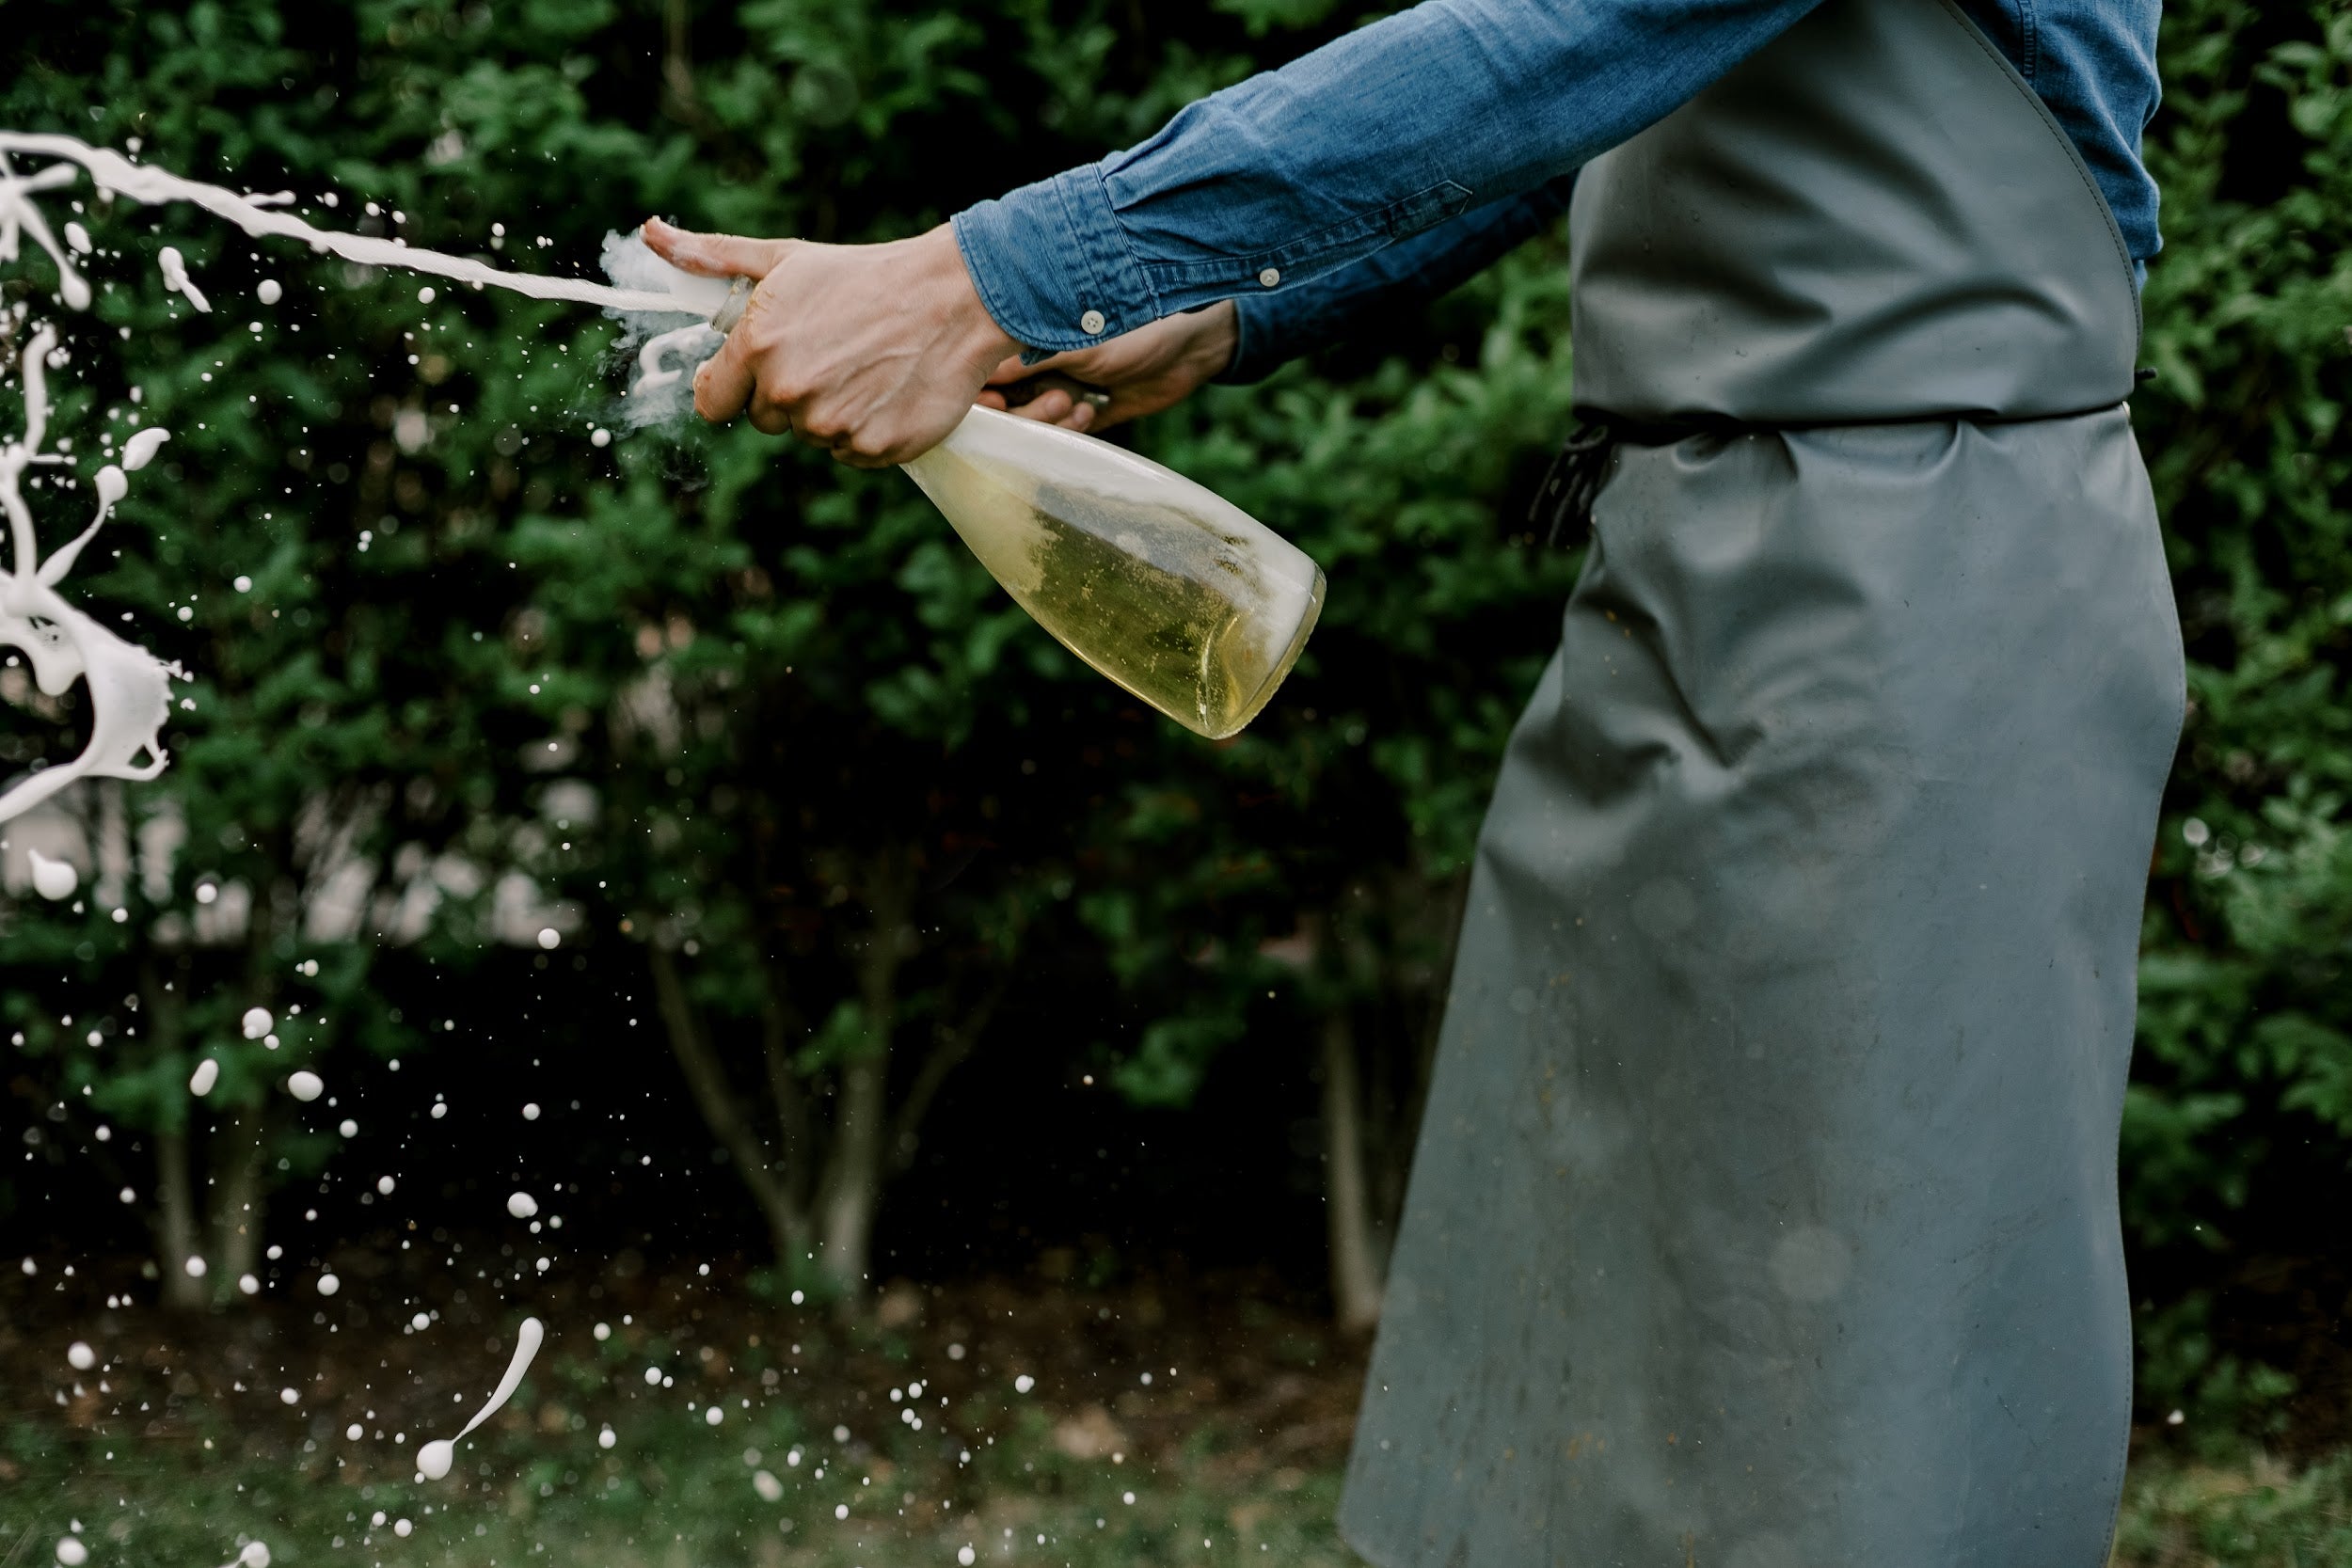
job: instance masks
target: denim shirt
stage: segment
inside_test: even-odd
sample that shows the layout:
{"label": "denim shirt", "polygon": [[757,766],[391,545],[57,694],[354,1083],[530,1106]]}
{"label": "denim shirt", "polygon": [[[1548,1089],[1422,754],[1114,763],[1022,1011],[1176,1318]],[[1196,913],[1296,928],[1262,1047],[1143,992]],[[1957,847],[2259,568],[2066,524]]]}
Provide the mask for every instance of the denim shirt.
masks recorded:
{"label": "denim shirt", "polygon": [[[1661,119],[1807,13],[1820,0],[1428,0],[1188,106],[1143,144],[966,209],[952,221],[967,266],[990,315],[1035,355],[1081,348],[1168,315],[1234,297],[1243,339],[1226,380],[1249,380],[1391,309],[1452,288],[1561,214],[1580,166]],[[2140,135],[2158,101],[2154,50],[2160,0],[1959,0],[2045,101],[2084,155],[2139,263],[2157,251],[2157,193],[2139,158]]]}

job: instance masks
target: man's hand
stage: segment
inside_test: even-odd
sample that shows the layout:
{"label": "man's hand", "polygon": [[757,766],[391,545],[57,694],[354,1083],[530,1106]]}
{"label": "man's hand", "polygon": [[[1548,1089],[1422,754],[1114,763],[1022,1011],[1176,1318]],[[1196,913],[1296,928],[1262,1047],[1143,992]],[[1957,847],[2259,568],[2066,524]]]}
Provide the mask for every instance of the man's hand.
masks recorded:
{"label": "man's hand", "polygon": [[907,461],[935,445],[959,424],[1001,360],[1020,347],[987,315],[946,225],[899,243],[850,246],[690,233],[652,218],[643,230],[650,248],[685,271],[759,279],[741,320],[695,379],[695,408],[707,420],[724,421],[748,408],[752,424],[771,435],[793,434],[855,467],[881,467]]}
{"label": "man's hand", "polygon": [[1111,393],[1109,404],[1100,409],[1059,389],[1048,389],[1013,411],[1018,415],[1080,431],[1097,431],[1170,406],[1229,367],[1237,343],[1237,314],[1232,301],[1222,301],[1202,309],[1168,317],[1085,349],[1056,355],[1035,365],[1024,365],[1017,355],[1007,358],[991,372],[979,402],[995,408],[1008,406],[1001,388],[1046,371],[1055,371]]}

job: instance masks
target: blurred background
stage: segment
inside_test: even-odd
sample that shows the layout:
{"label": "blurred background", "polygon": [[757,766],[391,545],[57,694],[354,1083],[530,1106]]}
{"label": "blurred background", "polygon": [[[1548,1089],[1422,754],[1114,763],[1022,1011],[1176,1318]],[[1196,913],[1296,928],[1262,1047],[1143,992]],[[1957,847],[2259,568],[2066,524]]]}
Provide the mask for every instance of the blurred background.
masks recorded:
{"label": "blurred background", "polygon": [[[616,327],[592,310],[445,287],[252,241],[190,208],[99,204],[86,182],[40,199],[91,232],[94,309],[63,314],[36,247],[0,267],[0,339],[11,357],[40,319],[67,332],[55,429],[88,447],[130,396],[175,436],[65,592],[190,673],[158,781],[78,784],[0,833],[0,1560],[217,1560],[260,1541],[283,1562],[579,1555],[598,1562],[1348,1560],[1328,1518],[1412,1143],[1469,855],[1506,732],[1549,649],[1576,564],[1522,521],[1570,404],[1565,245],[1555,234],[1370,340],[1117,433],[1295,538],[1330,575],[1323,624],[1275,705],[1237,740],[1211,746],[1145,710],[1062,652],[1003,595],[902,475],[857,473],[745,429],[621,431]],[[2167,200],[2134,419],[2157,486],[2190,659],[2191,711],[2150,874],[2138,1046],[2120,1163],[2137,1315],[2139,1433],[2119,1561],[2352,1562],[2351,1124],[2352,667],[2352,16],[2332,0],[2174,0],[2164,16],[2166,102],[2148,146]],[[1333,1],[475,0],[471,4],[8,0],[0,127],[63,132],[240,189],[293,191],[309,219],[538,271],[592,276],[602,238],[652,212],[703,229],[862,242],[918,232],[972,201],[1146,137],[1179,105],[1379,14]],[[13,656],[0,674],[0,783],[81,750],[87,694],[43,697]],[[550,1329],[525,1389],[438,1488],[413,1483],[408,1455],[486,1397],[526,1311]],[[199,315],[155,280],[169,244],[215,306]],[[37,894],[34,852],[76,867],[72,898]],[[34,492],[45,548],[87,519]]]}

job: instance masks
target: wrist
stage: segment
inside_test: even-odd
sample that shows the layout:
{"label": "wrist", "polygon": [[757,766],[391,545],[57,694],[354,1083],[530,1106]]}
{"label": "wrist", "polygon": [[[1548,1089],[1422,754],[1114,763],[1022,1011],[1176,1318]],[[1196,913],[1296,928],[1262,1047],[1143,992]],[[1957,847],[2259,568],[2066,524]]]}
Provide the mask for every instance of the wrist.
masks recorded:
{"label": "wrist", "polygon": [[950,225],[941,224],[916,241],[930,251],[946,293],[950,296],[951,328],[959,354],[992,368],[1025,346],[999,325],[987,307]]}

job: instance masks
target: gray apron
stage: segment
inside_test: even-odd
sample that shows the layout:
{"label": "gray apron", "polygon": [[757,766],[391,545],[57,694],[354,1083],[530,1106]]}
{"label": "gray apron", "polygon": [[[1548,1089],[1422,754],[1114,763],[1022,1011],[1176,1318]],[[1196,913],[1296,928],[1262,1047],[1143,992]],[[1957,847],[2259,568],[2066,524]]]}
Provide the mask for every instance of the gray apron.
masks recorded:
{"label": "gray apron", "polygon": [[1571,213],[1579,406],[1652,432],[1616,449],[1558,652],[1516,731],[1481,839],[1440,1048],[1340,1519],[1345,1538],[1382,1567],[2096,1568],[2106,1560],[2124,1463],[2132,1372],[2114,1159],[2134,1018],[2136,940],[2155,816],[2184,707],[2182,655],[2155,515],[2128,419],[2138,317],[2131,261],[2088,169],[2037,96],[1949,0],[1832,0],[1686,106],[1582,171]]}

